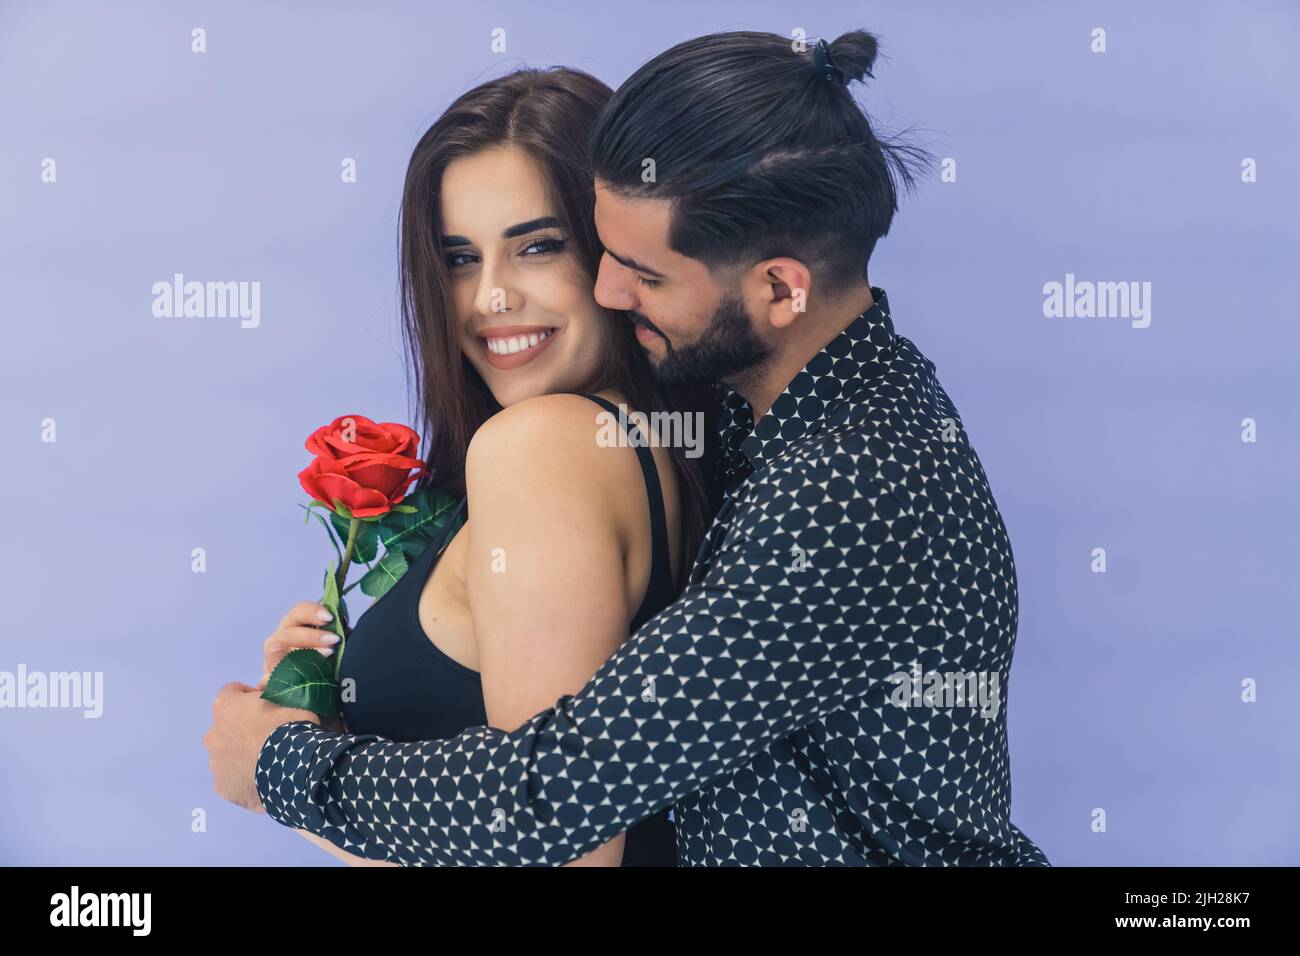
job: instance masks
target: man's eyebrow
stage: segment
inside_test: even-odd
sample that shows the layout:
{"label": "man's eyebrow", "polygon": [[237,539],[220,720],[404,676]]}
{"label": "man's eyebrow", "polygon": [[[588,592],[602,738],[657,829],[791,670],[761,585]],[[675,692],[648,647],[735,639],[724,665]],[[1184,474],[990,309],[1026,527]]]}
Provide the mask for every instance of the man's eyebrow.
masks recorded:
{"label": "man's eyebrow", "polygon": [[666,278],[666,275],[654,269],[639,263],[634,258],[622,256],[607,247],[606,252],[619,263],[628,268],[659,278]]}
{"label": "man's eyebrow", "polygon": [[[502,237],[507,239],[516,237],[540,229],[558,227],[562,224],[556,216],[544,216],[513,225],[503,230]],[[443,247],[471,245],[470,240],[464,236],[456,235],[444,235],[442,241]]]}

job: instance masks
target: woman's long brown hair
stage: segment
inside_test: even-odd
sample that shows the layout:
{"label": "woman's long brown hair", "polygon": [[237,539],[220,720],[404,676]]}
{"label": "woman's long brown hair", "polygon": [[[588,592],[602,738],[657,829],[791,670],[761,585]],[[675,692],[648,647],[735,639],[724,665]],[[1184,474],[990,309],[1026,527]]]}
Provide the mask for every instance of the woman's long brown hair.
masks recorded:
{"label": "woman's long brown hair", "polygon": [[[419,140],[408,165],[401,210],[401,303],[404,337],[414,366],[419,420],[423,427],[428,473],[415,487],[435,487],[459,496],[464,494],[464,465],[469,442],[480,425],[499,408],[485,382],[461,352],[455,329],[456,313],[442,235],[440,188],[449,161],[493,147],[515,147],[529,155],[542,171],[551,200],[584,274],[593,286],[603,249],[594,225],[594,183],[585,147],[612,89],[586,72],[565,68],[519,70],[476,87],[459,97]],[[643,412],[668,411],[704,414],[705,455],[691,460],[680,447],[668,447],[682,487],[683,549],[687,562],[695,554],[711,515],[708,475],[714,461],[717,396],[711,389],[666,389],[654,382],[646,359],[624,314],[599,308],[609,327],[600,375],[590,391],[614,388],[625,396],[632,409]]]}

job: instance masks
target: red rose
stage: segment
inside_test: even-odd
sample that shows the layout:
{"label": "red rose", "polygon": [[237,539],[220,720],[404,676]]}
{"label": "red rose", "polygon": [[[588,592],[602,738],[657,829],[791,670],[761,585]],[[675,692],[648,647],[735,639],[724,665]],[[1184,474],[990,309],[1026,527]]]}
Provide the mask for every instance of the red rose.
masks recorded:
{"label": "red rose", "polygon": [[408,485],[426,472],[423,462],[415,456],[420,437],[409,427],[395,423],[377,424],[365,416],[351,415],[340,417],[313,432],[304,446],[317,456],[299,475],[300,483],[307,493],[333,510],[336,497],[358,518],[385,514],[403,499]]}

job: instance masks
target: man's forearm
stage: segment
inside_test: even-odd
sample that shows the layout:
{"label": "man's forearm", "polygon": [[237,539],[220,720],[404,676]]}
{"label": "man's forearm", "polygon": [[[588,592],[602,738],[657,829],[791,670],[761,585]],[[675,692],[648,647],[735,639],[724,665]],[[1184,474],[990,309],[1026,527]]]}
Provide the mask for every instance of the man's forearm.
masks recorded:
{"label": "man's forearm", "polygon": [[[887,656],[889,642],[863,642],[859,633],[877,601],[890,600],[889,589],[863,587],[864,574],[790,561],[790,549],[803,529],[787,520],[775,534],[765,526],[765,507],[777,491],[760,487],[750,493],[757,506],[741,516],[717,563],[680,598],[629,638],[576,696],[566,696],[513,731],[475,727],[452,739],[398,743],[367,735],[332,734],[304,721],[280,726],[266,739],[258,764],[257,786],[267,813],[284,825],[305,828],[362,857],[417,865],[561,865],[584,855],[658,810],[696,791],[810,722],[862,698],[874,684],[868,647]],[[823,463],[797,464],[800,480],[823,485],[836,479],[855,483],[854,521],[872,520],[870,509],[884,494],[867,475],[840,476]],[[796,592],[817,599],[802,609],[805,620],[790,621],[785,602]],[[904,544],[915,523],[891,516],[890,535]],[[760,525],[761,534],[749,534],[745,520]],[[835,515],[818,512],[819,520],[834,523]],[[794,513],[811,523],[812,510]]]}
{"label": "man's forearm", "polygon": [[[268,814],[281,823],[315,832],[344,851],[372,860],[389,860],[410,865],[561,865],[583,856],[647,816],[700,786],[693,774],[669,785],[648,780],[645,773],[632,774],[644,783],[615,783],[629,765],[614,758],[624,744],[580,731],[572,697],[564,697],[552,709],[534,717],[512,733],[479,726],[451,740],[398,743],[367,735],[345,735],[324,731],[305,721],[283,725],[270,735],[258,763],[258,787]],[[725,770],[724,763],[701,763],[697,772],[712,776]],[[648,713],[659,706],[633,695],[631,705]]]}

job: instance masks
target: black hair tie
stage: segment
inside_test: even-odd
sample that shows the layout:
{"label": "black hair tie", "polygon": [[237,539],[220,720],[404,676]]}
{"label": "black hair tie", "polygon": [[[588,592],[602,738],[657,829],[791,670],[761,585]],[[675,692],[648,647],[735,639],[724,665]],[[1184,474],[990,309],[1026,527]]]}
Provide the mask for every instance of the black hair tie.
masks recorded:
{"label": "black hair tie", "polygon": [[843,82],[843,75],[831,59],[828,45],[824,39],[818,40],[812,52],[812,60],[814,68],[826,79]]}

